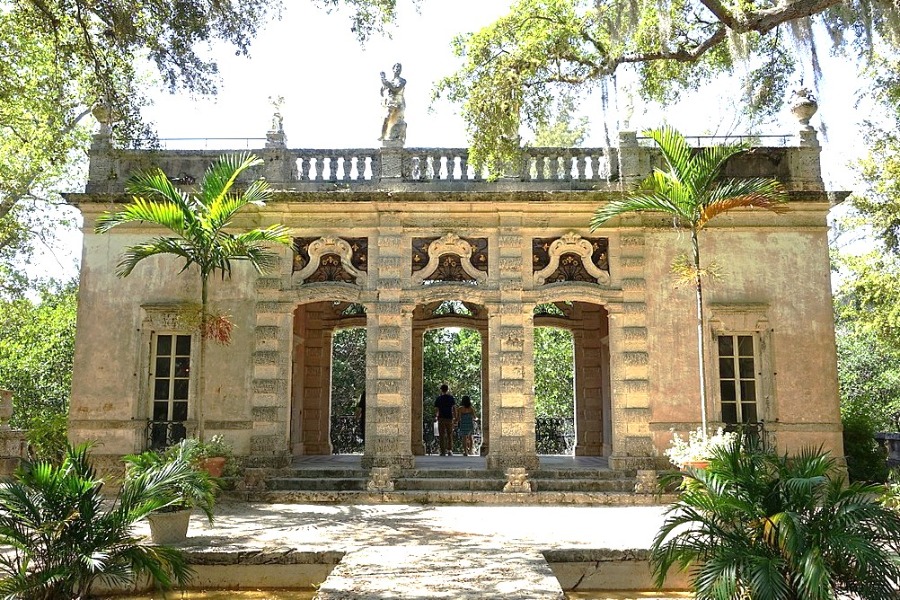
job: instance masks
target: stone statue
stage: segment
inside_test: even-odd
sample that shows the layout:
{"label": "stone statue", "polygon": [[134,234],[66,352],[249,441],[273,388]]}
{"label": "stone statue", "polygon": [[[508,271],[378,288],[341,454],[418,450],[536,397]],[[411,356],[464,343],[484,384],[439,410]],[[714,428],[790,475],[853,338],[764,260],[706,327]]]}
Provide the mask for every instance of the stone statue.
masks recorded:
{"label": "stone statue", "polygon": [[406,124],[404,120],[405,108],[404,90],[407,81],[399,75],[403,66],[399,63],[393,65],[393,78],[388,80],[384,72],[380,73],[382,85],[381,89],[382,103],[387,110],[382,129],[380,141],[396,141],[405,142]]}

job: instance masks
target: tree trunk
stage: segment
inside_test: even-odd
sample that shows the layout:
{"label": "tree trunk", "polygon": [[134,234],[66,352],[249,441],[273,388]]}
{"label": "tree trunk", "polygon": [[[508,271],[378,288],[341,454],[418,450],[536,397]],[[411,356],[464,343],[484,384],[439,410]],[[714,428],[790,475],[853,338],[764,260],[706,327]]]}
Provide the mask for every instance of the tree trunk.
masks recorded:
{"label": "tree trunk", "polygon": [[197,387],[196,414],[198,427],[197,432],[200,441],[205,441],[205,432],[204,401],[205,392],[204,371],[203,367],[204,363],[206,347],[206,341],[205,328],[207,316],[208,290],[208,277],[201,273],[201,304],[200,327],[200,342],[199,351],[197,359]]}
{"label": "tree trunk", "polygon": [[699,233],[695,227],[691,229],[691,238],[693,254],[693,264],[695,271],[698,348],[699,383],[700,394],[701,424],[703,436],[707,436],[707,414],[705,360],[705,347],[703,325],[703,304],[702,281],[700,266]]}

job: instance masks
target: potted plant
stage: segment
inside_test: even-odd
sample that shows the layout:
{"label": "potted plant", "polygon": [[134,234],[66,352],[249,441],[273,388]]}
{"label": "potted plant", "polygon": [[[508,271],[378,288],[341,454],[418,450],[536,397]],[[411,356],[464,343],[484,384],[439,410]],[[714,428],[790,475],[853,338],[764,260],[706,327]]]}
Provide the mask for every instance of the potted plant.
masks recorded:
{"label": "potted plant", "polygon": [[719,427],[714,435],[707,435],[702,427],[689,433],[686,439],[681,437],[678,433],[673,433],[672,441],[669,448],[665,452],[671,463],[683,471],[690,469],[699,469],[706,468],[716,449],[729,446],[737,437],[736,432],[726,432]]}
{"label": "potted plant", "polygon": [[126,456],[126,481],[152,473],[179,470],[186,471],[188,475],[173,482],[167,491],[175,498],[171,503],[150,513],[148,517],[153,542],[159,544],[168,544],[181,542],[186,538],[190,517],[194,508],[200,508],[212,524],[216,493],[219,488],[217,481],[206,471],[200,467],[201,450],[199,440],[186,439],[162,452],[149,451],[139,454]]}
{"label": "potted plant", "polygon": [[226,441],[222,435],[214,435],[207,441],[202,441],[198,442],[198,457],[202,468],[208,472],[211,477],[219,478],[223,476],[227,464],[233,460],[233,450],[231,445]]}

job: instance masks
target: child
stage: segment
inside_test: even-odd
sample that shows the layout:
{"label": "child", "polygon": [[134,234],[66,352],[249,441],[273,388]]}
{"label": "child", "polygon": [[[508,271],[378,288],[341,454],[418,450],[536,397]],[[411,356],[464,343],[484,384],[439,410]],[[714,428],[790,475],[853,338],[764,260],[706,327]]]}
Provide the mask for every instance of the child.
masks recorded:
{"label": "child", "polygon": [[474,420],[475,412],[469,396],[463,395],[460,406],[457,410],[458,430],[463,442],[463,456],[467,456],[473,453],[472,444],[473,446]]}

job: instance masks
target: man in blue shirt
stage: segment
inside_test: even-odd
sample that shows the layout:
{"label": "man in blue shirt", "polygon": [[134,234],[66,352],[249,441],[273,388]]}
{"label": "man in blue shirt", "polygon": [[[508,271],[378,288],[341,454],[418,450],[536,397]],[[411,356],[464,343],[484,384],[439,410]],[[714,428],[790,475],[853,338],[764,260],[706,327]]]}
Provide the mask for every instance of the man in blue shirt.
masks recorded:
{"label": "man in blue shirt", "polygon": [[437,409],[439,435],[440,453],[441,456],[452,456],[452,437],[453,425],[456,415],[456,400],[449,392],[449,386],[443,383],[440,388],[441,393],[435,400],[434,405]]}

